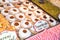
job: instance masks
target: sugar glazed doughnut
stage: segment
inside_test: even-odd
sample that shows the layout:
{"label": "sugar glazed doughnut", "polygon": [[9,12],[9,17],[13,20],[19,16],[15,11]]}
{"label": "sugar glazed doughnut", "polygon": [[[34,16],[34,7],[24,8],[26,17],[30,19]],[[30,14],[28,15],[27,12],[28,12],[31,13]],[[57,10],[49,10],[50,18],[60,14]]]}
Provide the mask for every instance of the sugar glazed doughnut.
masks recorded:
{"label": "sugar glazed doughnut", "polygon": [[[27,29],[21,28],[19,31],[19,36],[22,40],[23,39],[27,38],[31,36],[31,32]],[[24,35],[24,36],[23,37],[23,35]]]}
{"label": "sugar glazed doughnut", "polygon": [[24,13],[28,12],[28,8],[24,6],[21,6],[19,9],[20,11]]}
{"label": "sugar glazed doughnut", "polygon": [[1,11],[1,14],[5,16],[9,15],[9,10],[4,9],[4,10]]}
{"label": "sugar glazed doughnut", "polygon": [[16,8],[12,8],[9,10],[10,14],[14,14],[12,15],[19,13],[19,10]]}
{"label": "sugar glazed doughnut", "polygon": [[15,16],[11,15],[7,15],[6,18],[9,22],[12,22],[16,20]]}
{"label": "sugar glazed doughnut", "polygon": [[17,14],[14,16],[19,20],[24,20],[25,19],[25,15],[21,13]]}
{"label": "sugar glazed doughnut", "polygon": [[21,27],[26,28],[31,28],[32,27],[32,23],[28,21],[24,20],[22,21],[21,22]]}
{"label": "sugar glazed doughnut", "polygon": [[3,10],[4,8],[4,6],[1,2],[0,4],[0,10]]}
{"label": "sugar glazed doughnut", "polygon": [[16,27],[14,28],[18,30],[20,29],[20,22],[15,21],[11,23],[11,27],[12,26]]}

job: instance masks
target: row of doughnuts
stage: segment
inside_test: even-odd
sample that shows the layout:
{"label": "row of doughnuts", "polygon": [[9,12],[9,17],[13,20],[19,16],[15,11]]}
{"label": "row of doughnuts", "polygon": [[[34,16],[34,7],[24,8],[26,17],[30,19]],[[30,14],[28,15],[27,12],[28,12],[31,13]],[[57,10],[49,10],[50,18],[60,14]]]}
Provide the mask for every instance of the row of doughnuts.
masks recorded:
{"label": "row of doughnuts", "polygon": [[[0,7],[4,9],[1,10],[1,14],[10,22],[11,26],[14,26],[17,32],[19,38],[21,38],[21,40],[22,40],[31,36],[32,35],[37,33],[41,31],[50,27],[51,26],[55,26],[57,24],[56,20],[51,17],[42,10],[40,9],[35,5],[31,2],[27,0],[10,0],[8,1],[4,0],[0,0],[1,4],[1,6],[3,2],[3,6]],[[24,35],[24,36],[23,37],[23,35]]]}

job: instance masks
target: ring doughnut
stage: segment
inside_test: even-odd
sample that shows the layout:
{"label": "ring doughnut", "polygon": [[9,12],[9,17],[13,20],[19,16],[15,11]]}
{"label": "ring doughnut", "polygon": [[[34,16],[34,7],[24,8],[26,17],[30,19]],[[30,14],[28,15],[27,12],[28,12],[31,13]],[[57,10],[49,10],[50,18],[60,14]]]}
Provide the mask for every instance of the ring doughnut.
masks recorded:
{"label": "ring doughnut", "polygon": [[15,14],[19,13],[19,10],[16,8],[11,8],[9,11],[10,13],[14,15]]}
{"label": "ring doughnut", "polygon": [[[31,36],[31,32],[27,29],[21,28],[19,31],[19,36],[22,40],[23,39],[27,38]],[[23,37],[23,35],[24,35],[24,36]]]}
{"label": "ring doughnut", "polygon": [[25,15],[21,13],[17,14],[14,16],[19,20],[24,20],[25,19]]}
{"label": "ring doughnut", "polygon": [[9,15],[9,11],[5,9],[1,11],[1,14],[5,16]]}
{"label": "ring doughnut", "polygon": [[24,28],[31,28],[32,27],[32,23],[28,21],[24,20],[22,21],[21,22],[21,27]]}
{"label": "ring doughnut", "polygon": [[17,30],[20,29],[20,22],[17,22],[15,21],[11,23],[11,26],[14,26]]}
{"label": "ring doughnut", "polygon": [[15,16],[11,15],[7,15],[6,18],[9,22],[12,22],[16,20]]}

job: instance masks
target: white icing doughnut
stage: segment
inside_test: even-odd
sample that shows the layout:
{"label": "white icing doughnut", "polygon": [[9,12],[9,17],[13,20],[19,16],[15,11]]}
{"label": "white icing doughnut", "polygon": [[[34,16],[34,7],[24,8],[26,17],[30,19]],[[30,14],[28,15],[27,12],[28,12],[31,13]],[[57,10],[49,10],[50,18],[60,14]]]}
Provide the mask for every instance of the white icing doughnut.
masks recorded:
{"label": "white icing doughnut", "polygon": [[11,15],[7,15],[6,18],[9,22],[12,22],[16,20],[15,17],[16,16]]}
{"label": "white icing doughnut", "polygon": [[44,12],[40,9],[36,9],[34,12],[36,16],[41,16],[43,13]]}
{"label": "white icing doughnut", "polygon": [[47,28],[49,28],[49,23],[48,22],[44,20],[39,20],[41,21],[36,22],[34,25],[35,30],[38,32],[39,32]]}
{"label": "white icing doughnut", "polygon": [[21,13],[17,14],[14,16],[19,20],[24,20],[25,19],[25,15]]}
{"label": "white icing doughnut", "polygon": [[20,11],[24,13],[28,12],[28,8],[24,6],[21,6],[19,9]]}
{"label": "white icing doughnut", "polygon": [[34,5],[29,5],[28,8],[33,11],[34,9],[35,11],[38,7]]}
{"label": "white icing doughnut", "polygon": [[1,14],[5,16],[9,15],[9,11],[5,9],[4,8],[1,12]]}
{"label": "white icing doughnut", "polygon": [[21,27],[26,28],[31,28],[32,27],[32,23],[28,21],[24,20],[22,21],[21,22]]}
{"label": "white icing doughnut", "polygon": [[32,3],[28,1],[22,3],[26,6],[28,6],[32,5]]}
{"label": "white icing doughnut", "polygon": [[20,22],[17,22],[15,21],[11,23],[11,26],[14,26],[18,31],[20,28]]}
{"label": "white icing doughnut", "polygon": [[40,20],[40,19],[35,16],[32,16],[31,19],[33,22],[36,22]]}
{"label": "white icing doughnut", "polygon": [[55,19],[51,18],[50,18],[48,22],[49,22],[51,26],[55,26],[57,23]]}
{"label": "white icing doughnut", "polygon": [[19,36],[22,40],[23,39],[27,38],[31,36],[31,32],[27,29],[21,28],[19,31]]}
{"label": "white icing doughnut", "polygon": [[27,16],[31,18],[36,15],[34,15],[34,12],[28,11],[28,13],[26,13],[26,17]]}
{"label": "white icing doughnut", "polygon": [[6,3],[5,6],[5,8],[8,7],[12,8],[13,6],[14,8],[13,4],[9,3]]}
{"label": "white icing doughnut", "polygon": [[16,8],[12,8],[8,11],[12,14],[16,14],[19,13],[19,10]]}
{"label": "white icing doughnut", "polygon": [[20,7],[22,3],[21,2],[17,2],[16,5],[14,2],[14,6],[17,8],[19,8]]}
{"label": "white icing doughnut", "polygon": [[3,10],[4,9],[4,5],[0,3],[0,10]]}
{"label": "white icing doughnut", "polygon": [[51,17],[47,14],[43,14],[42,16],[41,14],[41,19],[47,20],[47,22],[50,18]]}

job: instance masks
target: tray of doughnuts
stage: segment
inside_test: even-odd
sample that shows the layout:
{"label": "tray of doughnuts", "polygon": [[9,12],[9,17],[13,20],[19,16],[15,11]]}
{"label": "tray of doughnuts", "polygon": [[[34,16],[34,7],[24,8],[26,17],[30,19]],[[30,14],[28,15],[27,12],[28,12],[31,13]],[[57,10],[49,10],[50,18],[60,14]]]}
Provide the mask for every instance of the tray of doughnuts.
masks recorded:
{"label": "tray of doughnuts", "polygon": [[[30,1],[28,0],[0,0],[0,30],[1,28],[0,33],[0,40],[25,40],[25,39],[30,37],[45,30],[46,29],[48,29],[58,24],[59,24],[59,22],[49,15],[44,11],[41,9],[36,5]],[[5,26],[2,26],[3,25]],[[4,35],[4,36],[3,37],[3,35]]]}

